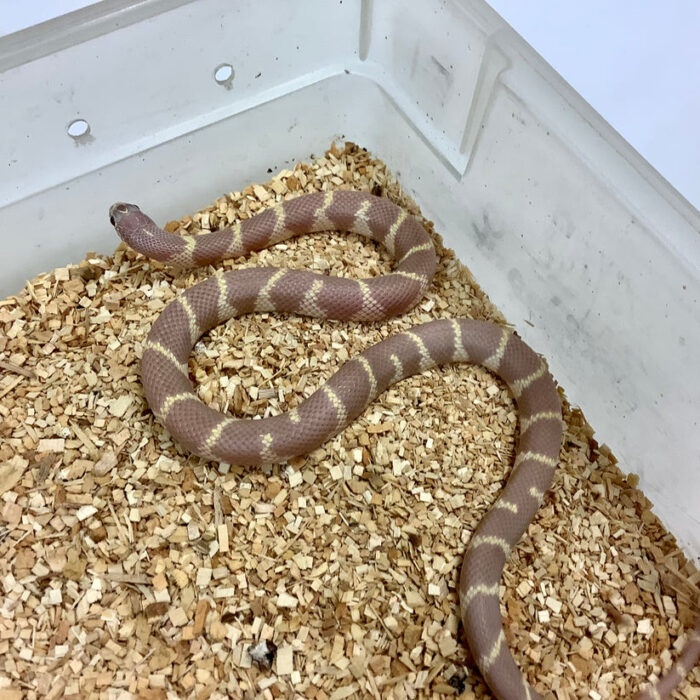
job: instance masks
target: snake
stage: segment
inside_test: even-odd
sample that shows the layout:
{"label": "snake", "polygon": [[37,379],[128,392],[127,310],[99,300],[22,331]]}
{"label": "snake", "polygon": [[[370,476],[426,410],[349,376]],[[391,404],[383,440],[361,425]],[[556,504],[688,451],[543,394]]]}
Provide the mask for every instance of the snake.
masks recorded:
{"label": "snake", "polygon": [[[440,365],[465,362],[483,366],[504,381],[516,402],[519,419],[518,443],[513,468],[498,497],[474,531],[466,548],[458,583],[460,614],[467,643],[487,686],[498,700],[541,699],[518,667],[507,644],[499,607],[499,588],[505,563],[542,503],[558,464],[564,428],[561,403],[556,384],[544,360],[512,330],[489,321],[464,318],[436,319],[392,335],[348,360],[321,387],[289,411],[260,419],[241,419],[219,412],[199,399],[188,374],[188,357],[201,335],[232,317],[255,312],[293,313],[324,319],[365,322],[382,321],[411,309],[428,292],[439,262],[431,236],[416,216],[386,198],[355,190],[334,190],[302,194],[269,207],[224,229],[184,236],[162,229],[136,205],[117,201],[109,210],[110,221],[120,238],[136,252],[176,268],[210,265],[274,245],[299,234],[332,230],[353,232],[382,244],[395,261],[392,273],[360,280],[332,276],[307,270],[267,267],[220,270],[176,296],[157,317],[142,346],[141,377],[146,400],[155,417],[184,449],[204,459],[245,466],[283,462],[317,448],[349,425],[387,388],[405,378]],[[700,656],[700,620],[677,662],[665,676],[634,697],[644,700],[668,696]]]}

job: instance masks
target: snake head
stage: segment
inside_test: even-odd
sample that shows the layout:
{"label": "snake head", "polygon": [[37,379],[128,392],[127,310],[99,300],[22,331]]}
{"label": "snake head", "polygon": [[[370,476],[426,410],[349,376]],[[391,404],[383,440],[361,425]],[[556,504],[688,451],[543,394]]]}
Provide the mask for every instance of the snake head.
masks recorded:
{"label": "snake head", "polygon": [[117,202],[110,207],[109,214],[110,222],[117,230],[118,233],[120,227],[126,219],[128,222],[128,217],[135,212],[140,212],[140,208],[136,205],[122,202]]}
{"label": "snake head", "polygon": [[143,213],[137,205],[121,202],[117,202],[110,207],[109,214],[110,221],[120,238],[132,248],[140,252],[148,251],[152,245],[152,240],[157,234],[159,230],[153,220]]}

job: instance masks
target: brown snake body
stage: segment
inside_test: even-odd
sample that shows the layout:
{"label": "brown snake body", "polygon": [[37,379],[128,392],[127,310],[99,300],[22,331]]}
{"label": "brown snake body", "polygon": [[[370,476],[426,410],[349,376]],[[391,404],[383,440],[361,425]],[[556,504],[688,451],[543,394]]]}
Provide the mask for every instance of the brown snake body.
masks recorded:
{"label": "brown snake body", "polygon": [[[338,191],[305,195],[286,201],[222,231],[183,237],[163,231],[135,205],[117,203],[110,208],[110,219],[121,238],[135,250],[160,261],[179,266],[203,265],[246,254],[303,233],[326,230],[350,230],[382,243],[398,262],[394,274],[363,280],[336,278],[301,270],[255,268],[219,273],[187,290],[166,307],[154,324],[145,343],[142,360],[142,379],[147,400],[156,417],[185,448],[206,459],[249,465],[282,461],[313,450],[358,417],[369,403],[393,383],[434,366],[456,362],[481,364],[504,379],[517,402],[520,421],[519,447],[512,473],[494,505],[482,520],[468,543],[459,583],[461,615],[468,643],[488,686],[499,700],[540,698],[515,663],[504,637],[499,606],[499,583],[508,556],[534,516],[552,480],[562,441],[562,413],[556,386],[542,359],[511,331],[488,322],[465,319],[435,320],[387,338],[347,362],[320,388],[297,407],[281,415],[260,420],[237,420],[210,408],[197,398],[188,374],[188,356],[200,335],[231,317],[255,311],[291,312],[337,320],[382,320],[409,309],[419,301],[431,283],[437,262],[432,240],[418,220],[386,199],[359,192]],[[636,696],[639,700],[666,697],[700,656],[700,627],[692,634],[681,658],[665,677]]]}

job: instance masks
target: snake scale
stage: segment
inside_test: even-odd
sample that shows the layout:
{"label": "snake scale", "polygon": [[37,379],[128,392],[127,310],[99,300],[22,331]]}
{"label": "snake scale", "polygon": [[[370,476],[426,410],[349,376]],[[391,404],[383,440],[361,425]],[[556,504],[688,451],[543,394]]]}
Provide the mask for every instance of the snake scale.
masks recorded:
{"label": "snake scale", "polygon": [[[362,280],[338,278],[302,270],[255,268],[220,272],[188,289],[169,304],[153,324],[144,345],[141,370],[146,399],[155,416],[186,449],[206,459],[244,465],[280,462],[313,450],[357,418],[372,401],[396,381],[444,363],[469,362],[484,366],[505,380],[517,403],[520,423],[519,446],[513,469],[503,490],[470,539],[459,579],[460,608],[466,639],[483,676],[494,695],[501,700],[541,698],[517,667],[505,640],[499,606],[499,585],[506,559],[539,508],[558,463],[563,428],[561,406],[556,386],[543,360],[513,332],[490,322],[467,319],[434,320],[383,340],[345,363],[325,384],[295,408],[283,414],[259,420],[233,419],[205,405],[195,394],[188,373],[188,357],[199,336],[231,317],[252,312],[290,312],[336,320],[380,321],[410,309],[423,297],[433,278],[437,260],[431,237],[417,219],[385,198],[355,191],[309,193],[283,202],[223,230],[191,236],[179,236],[162,230],[134,204],[116,203],[110,209],[110,220],[120,237],[135,250],[156,260],[180,267],[205,265],[258,250],[303,233],[330,230],[352,231],[383,244],[396,261],[393,274]],[[700,655],[700,630],[697,626],[676,665],[660,680],[636,696],[638,700],[664,697],[671,692]]]}

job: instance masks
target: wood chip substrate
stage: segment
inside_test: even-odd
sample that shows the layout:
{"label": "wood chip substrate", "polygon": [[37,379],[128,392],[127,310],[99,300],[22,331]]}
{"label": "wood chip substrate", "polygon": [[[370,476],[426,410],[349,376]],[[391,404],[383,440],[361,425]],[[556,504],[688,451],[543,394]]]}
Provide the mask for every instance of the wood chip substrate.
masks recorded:
{"label": "wood chip substrate", "polygon": [[[305,698],[319,700],[366,698],[491,697],[465,647],[458,615],[457,578],[466,544],[511,470],[518,428],[515,405],[504,385],[484,369],[461,365],[427,371],[390,388],[341,434],[307,456],[257,469],[206,462],[181,450],[146,408],[139,377],[139,359],[150,324],[179,292],[213,273],[213,268],[176,273],[121,246],[109,257],[90,254],[82,262],[37,276],[19,294],[0,303],[0,698]],[[552,698],[626,698],[669,666],[682,646],[698,603],[699,574],[652,512],[651,505],[605,447],[597,444],[583,414],[565,403],[566,433],[555,482],[538,514],[508,561],[500,593],[506,636],[517,662],[537,689]],[[201,339],[190,358],[190,371],[203,401],[241,417],[275,415],[299,404],[351,356],[388,335],[433,318],[461,316],[507,322],[435,232],[440,263],[432,289],[412,312],[382,324],[323,322],[303,317],[256,314],[230,320]],[[373,191],[421,215],[381,162],[350,142],[279,173],[268,182],[225,195],[203,210],[166,226],[175,233],[215,230],[300,193],[341,188]],[[363,277],[389,273],[390,259],[378,246],[356,235],[330,233],[304,236],[221,266],[228,269],[272,264],[342,276]],[[700,698],[700,672],[694,670],[675,698]]]}

